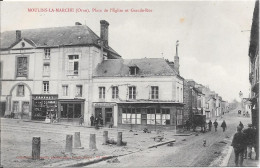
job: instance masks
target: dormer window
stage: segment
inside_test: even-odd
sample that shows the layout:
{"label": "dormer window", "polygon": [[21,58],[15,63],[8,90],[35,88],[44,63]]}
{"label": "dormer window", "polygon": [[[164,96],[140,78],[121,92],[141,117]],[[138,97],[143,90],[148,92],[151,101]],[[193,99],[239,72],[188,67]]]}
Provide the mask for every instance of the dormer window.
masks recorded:
{"label": "dormer window", "polygon": [[130,75],[137,75],[139,70],[140,69],[136,66],[131,66],[129,70]]}

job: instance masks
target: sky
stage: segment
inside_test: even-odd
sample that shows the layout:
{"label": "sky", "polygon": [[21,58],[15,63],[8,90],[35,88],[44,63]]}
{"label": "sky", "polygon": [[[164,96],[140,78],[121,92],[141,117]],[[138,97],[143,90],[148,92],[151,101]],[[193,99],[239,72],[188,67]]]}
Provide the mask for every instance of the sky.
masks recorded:
{"label": "sky", "polygon": [[[208,87],[212,90],[219,94],[224,100],[231,101],[235,99],[239,100],[239,91],[243,91],[244,97],[249,97],[250,90],[250,86],[248,78],[249,70],[249,62],[248,51],[253,12],[255,1],[245,0],[247,1],[166,1],[162,2],[156,1],[113,1],[107,2],[103,1],[74,2],[70,1],[62,2],[1,2],[1,32],[9,30],[17,30],[50,27],[73,26],[77,21],[89,27],[98,35],[100,35],[100,20],[105,20],[109,22],[109,45],[121,55],[123,59],[140,58],[163,58],[173,61],[176,49],[175,50],[176,41],[179,40],[179,44],[178,53],[180,61],[180,75],[186,79],[192,79],[198,83]],[[57,8],[73,8],[74,12],[49,12]],[[151,12],[131,12],[131,9],[137,10],[142,9],[147,9]],[[37,11],[48,10],[44,12],[28,12],[28,8],[36,8]],[[113,8],[123,10],[123,12],[117,12],[109,11]],[[79,8],[82,12],[76,12]],[[109,12],[104,12],[106,8]]]}

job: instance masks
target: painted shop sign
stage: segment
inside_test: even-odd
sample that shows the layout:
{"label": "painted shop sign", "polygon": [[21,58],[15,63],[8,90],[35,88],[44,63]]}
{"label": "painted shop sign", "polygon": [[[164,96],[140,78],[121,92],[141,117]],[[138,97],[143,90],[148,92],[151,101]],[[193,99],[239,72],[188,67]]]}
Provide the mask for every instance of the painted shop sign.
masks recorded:
{"label": "painted shop sign", "polygon": [[116,103],[94,103],[94,106],[97,107],[107,107],[116,106]]}
{"label": "painted shop sign", "polygon": [[33,99],[41,99],[42,101],[42,99],[46,100],[53,99],[57,99],[58,97],[58,95],[33,95]]}

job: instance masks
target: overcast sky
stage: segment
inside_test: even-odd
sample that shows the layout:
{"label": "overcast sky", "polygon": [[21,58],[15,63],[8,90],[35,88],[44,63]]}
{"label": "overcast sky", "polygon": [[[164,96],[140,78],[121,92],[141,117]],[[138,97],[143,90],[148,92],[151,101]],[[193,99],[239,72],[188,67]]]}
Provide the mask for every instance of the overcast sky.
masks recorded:
{"label": "overcast sky", "polygon": [[[248,52],[250,32],[254,5],[254,1],[245,1],[189,1],[182,2],[178,1],[166,2],[92,2],[11,2],[1,2],[1,31],[49,27],[69,26],[73,25],[77,21],[87,25],[98,35],[100,35],[100,20],[106,20],[110,23],[109,30],[109,45],[119,53],[124,59],[135,58],[165,58],[173,61],[175,53],[175,43],[179,39],[180,74],[186,79],[193,79],[198,83],[208,86],[220,95],[226,100],[239,99],[238,94],[240,90],[244,93],[244,97],[248,97],[250,87],[248,78],[249,70],[249,61]],[[69,8],[74,8],[89,9],[96,8],[101,10],[113,8],[122,9],[149,9],[153,12],[146,13],[120,12],[122,13],[104,12],[77,13],[37,12],[28,12],[28,8]]]}

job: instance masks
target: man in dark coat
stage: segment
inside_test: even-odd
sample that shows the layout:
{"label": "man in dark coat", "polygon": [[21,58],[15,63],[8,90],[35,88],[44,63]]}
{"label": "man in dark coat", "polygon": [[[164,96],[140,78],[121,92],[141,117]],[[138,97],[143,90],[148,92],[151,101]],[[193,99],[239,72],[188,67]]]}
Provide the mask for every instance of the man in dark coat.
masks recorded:
{"label": "man in dark coat", "polygon": [[233,146],[235,155],[235,163],[237,167],[238,165],[239,163],[239,166],[243,166],[244,153],[245,143],[245,135],[246,134],[242,133],[242,129],[239,125],[237,128],[237,131],[234,136],[232,141],[231,146]]}
{"label": "man in dark coat", "polygon": [[209,127],[209,131],[211,131],[212,126],[212,122],[213,121],[209,120],[208,125]]}
{"label": "man in dark coat", "polygon": [[213,124],[215,128],[215,133],[217,131],[217,127],[218,125],[217,118]]}
{"label": "man in dark coat", "polygon": [[94,119],[93,113],[90,118],[91,124],[91,126],[94,126],[94,122],[95,118]]}
{"label": "man in dark coat", "polygon": [[225,120],[224,119],[221,125],[222,129],[223,127],[223,132],[225,132],[225,130],[227,127]]}

